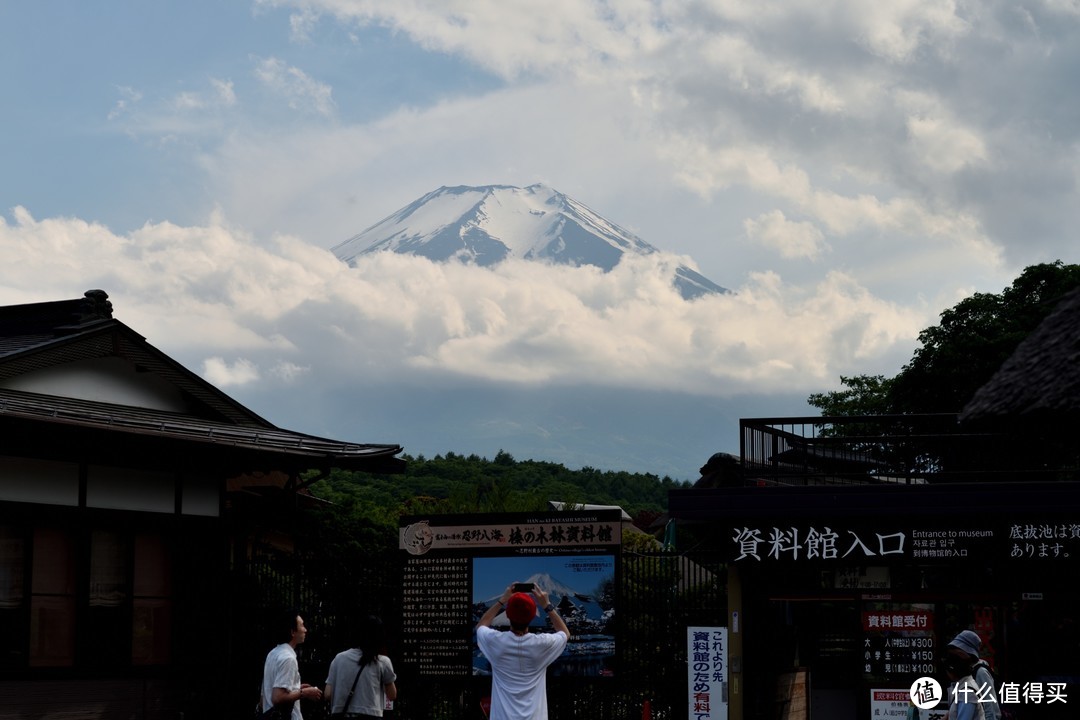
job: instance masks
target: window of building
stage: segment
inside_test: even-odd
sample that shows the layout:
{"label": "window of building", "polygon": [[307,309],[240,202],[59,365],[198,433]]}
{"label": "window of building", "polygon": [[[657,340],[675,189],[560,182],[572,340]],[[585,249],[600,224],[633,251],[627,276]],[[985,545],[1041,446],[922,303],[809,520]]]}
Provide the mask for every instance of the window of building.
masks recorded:
{"label": "window of building", "polygon": [[168,538],[159,533],[100,528],[87,531],[56,525],[42,525],[31,529],[22,525],[0,523],[0,669],[84,667],[118,668],[167,664],[172,657],[174,614],[172,550]]}
{"label": "window of building", "polygon": [[60,667],[73,665],[75,656],[75,563],[72,540],[69,533],[59,528],[42,527],[34,530],[33,550],[29,665],[37,667]]}
{"label": "window of building", "polygon": [[[99,663],[115,665],[124,664],[129,661],[130,644],[131,550],[129,538],[120,532],[108,530],[94,530],[90,536],[90,546],[87,621],[81,631],[85,641],[80,643],[81,648],[88,653],[93,653]],[[85,662],[91,662],[88,654]]]}
{"label": "window of building", "polygon": [[155,535],[142,534],[135,537],[132,628],[132,662],[137,665],[160,664],[168,661],[170,652],[172,616],[172,590],[171,586],[172,570],[168,549],[162,537]]}
{"label": "window of building", "polygon": [[25,578],[26,551],[24,530],[18,526],[0,524],[0,667],[16,667],[25,663],[25,599],[26,595]]}

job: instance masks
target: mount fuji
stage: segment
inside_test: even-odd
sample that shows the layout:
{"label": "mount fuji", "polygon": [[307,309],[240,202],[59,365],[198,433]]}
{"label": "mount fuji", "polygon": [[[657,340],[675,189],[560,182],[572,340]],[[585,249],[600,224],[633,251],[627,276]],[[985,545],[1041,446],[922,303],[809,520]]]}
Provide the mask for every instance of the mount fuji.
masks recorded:
{"label": "mount fuji", "polygon": [[[578,634],[597,633],[602,632],[615,613],[613,609],[604,609],[599,599],[592,593],[573,588],[545,573],[537,573],[530,576],[526,581],[536,584],[547,592],[551,603],[556,606],[566,622]],[[497,594],[475,608],[476,619],[500,598]],[[492,625],[503,626],[510,624],[504,612],[500,612],[493,621]],[[532,624],[542,626],[546,621],[542,614],[538,614]]]}
{"label": "mount fuji", "polygon": [[[625,254],[649,255],[660,251],[631,232],[604,218],[583,204],[543,184],[536,184],[523,188],[502,185],[442,187],[422,197],[360,233],[330,249],[343,262],[352,264],[362,255],[385,251],[416,255],[440,262],[455,260],[487,267],[511,257],[573,266],[594,265],[607,272],[614,268]],[[708,294],[730,292],[681,263],[676,270],[673,284],[683,298],[688,300]]]}

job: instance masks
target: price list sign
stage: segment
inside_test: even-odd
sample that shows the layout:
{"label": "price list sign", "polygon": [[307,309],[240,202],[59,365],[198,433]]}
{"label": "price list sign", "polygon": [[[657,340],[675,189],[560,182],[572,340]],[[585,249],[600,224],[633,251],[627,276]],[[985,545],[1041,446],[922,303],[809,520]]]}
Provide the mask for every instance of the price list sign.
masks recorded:
{"label": "price list sign", "polygon": [[[546,592],[575,636],[586,639],[574,644],[573,657],[553,666],[553,674],[609,675],[614,664],[615,560],[621,547],[621,513],[617,510],[531,514],[455,515],[404,518],[399,528],[399,548],[402,558],[402,669],[420,677],[460,677],[489,674],[490,667],[476,646],[474,628],[478,620],[512,582],[533,582]],[[550,632],[545,616],[538,614],[532,632]],[[493,627],[509,626],[502,613],[493,622]]]}
{"label": "price list sign", "polygon": [[935,655],[935,642],[933,632],[933,614],[930,609],[909,607],[869,609],[862,614],[863,634],[863,673],[868,676],[898,679],[913,676],[933,675],[936,671],[934,663]]}

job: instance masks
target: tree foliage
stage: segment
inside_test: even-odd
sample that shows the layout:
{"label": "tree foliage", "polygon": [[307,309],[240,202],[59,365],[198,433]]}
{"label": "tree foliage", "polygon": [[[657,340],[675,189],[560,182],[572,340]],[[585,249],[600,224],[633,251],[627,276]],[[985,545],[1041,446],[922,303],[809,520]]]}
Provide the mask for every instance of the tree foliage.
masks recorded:
{"label": "tree foliage", "polygon": [[922,330],[918,338],[919,344],[910,361],[893,377],[862,375],[841,378],[842,390],[809,395],[808,402],[827,416],[959,412],[1066,294],[1080,285],[1080,265],[1067,265],[1057,261],[1028,267],[1000,294],[977,293],[942,312],[940,324]]}
{"label": "tree foliage", "polygon": [[558,501],[572,505],[590,504],[619,505],[632,516],[648,517],[666,510],[668,490],[690,484],[651,474],[620,471],[602,471],[588,466],[575,471],[556,463],[532,460],[518,461],[501,449],[492,461],[473,454],[466,456],[451,452],[431,458],[404,456],[408,467],[403,475],[380,475],[337,470],[311,486],[312,494],[339,507],[349,515],[363,518],[376,525],[395,527],[401,515],[500,512],[535,512],[549,510],[549,501]]}
{"label": "tree foliage", "polygon": [[851,377],[841,376],[840,380],[845,390],[811,394],[808,399],[809,404],[820,409],[823,415],[834,416],[883,415],[890,412],[888,396],[893,380],[882,375],[860,375]]}

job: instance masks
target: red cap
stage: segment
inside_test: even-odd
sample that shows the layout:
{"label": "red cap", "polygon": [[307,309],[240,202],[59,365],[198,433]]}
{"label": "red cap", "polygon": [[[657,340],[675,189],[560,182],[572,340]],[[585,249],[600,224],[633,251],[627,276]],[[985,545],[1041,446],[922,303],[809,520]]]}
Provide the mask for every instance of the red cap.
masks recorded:
{"label": "red cap", "polygon": [[536,605],[532,596],[526,593],[519,592],[512,595],[506,604],[505,612],[512,625],[521,626],[528,625],[536,616]]}

